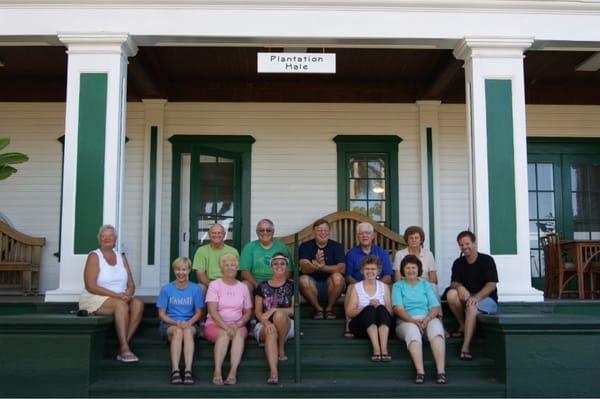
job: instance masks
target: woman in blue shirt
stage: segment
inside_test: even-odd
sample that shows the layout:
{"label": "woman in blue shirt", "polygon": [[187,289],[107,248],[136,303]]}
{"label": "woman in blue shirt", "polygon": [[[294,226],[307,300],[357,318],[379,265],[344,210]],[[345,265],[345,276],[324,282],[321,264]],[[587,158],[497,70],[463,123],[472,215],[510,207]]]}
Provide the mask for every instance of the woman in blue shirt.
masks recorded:
{"label": "woman in blue shirt", "polygon": [[[171,384],[193,384],[192,364],[195,342],[195,338],[199,331],[198,323],[202,316],[204,307],[204,300],[198,285],[188,280],[191,269],[191,262],[186,256],[175,259],[172,265],[175,276],[174,281],[162,287],[156,304],[160,321],[159,334],[170,342],[171,366]],[[178,369],[183,348],[184,362],[185,366],[183,379]]]}
{"label": "woman in blue shirt", "polygon": [[394,284],[392,290],[392,305],[395,313],[399,318],[396,330],[397,336],[405,341],[416,370],[415,384],[423,384],[425,378],[422,348],[422,337],[425,333],[430,343],[437,370],[436,383],[441,384],[446,384],[445,363],[445,337],[443,325],[438,317],[441,307],[430,283],[426,280],[420,278],[423,270],[421,260],[416,255],[408,255],[401,261],[400,270],[403,279]]}

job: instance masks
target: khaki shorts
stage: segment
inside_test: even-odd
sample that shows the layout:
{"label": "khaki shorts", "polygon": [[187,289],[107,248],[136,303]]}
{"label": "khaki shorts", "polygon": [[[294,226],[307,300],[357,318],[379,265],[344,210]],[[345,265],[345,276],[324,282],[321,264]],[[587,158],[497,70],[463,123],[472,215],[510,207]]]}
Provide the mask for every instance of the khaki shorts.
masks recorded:
{"label": "khaki shorts", "polygon": [[98,295],[87,293],[89,292],[85,292],[81,294],[79,301],[79,310],[83,309],[87,311],[87,312],[91,314],[97,311],[109,297],[105,296]]}
{"label": "khaki shorts", "polygon": [[[405,341],[407,346],[412,342],[415,341],[422,344],[422,335],[418,327],[414,323],[401,321],[398,324],[396,328],[396,333],[397,337]],[[445,341],[445,335],[444,328],[441,321],[437,318],[433,318],[428,324],[424,333],[429,341],[430,341],[437,336],[441,336]]]}

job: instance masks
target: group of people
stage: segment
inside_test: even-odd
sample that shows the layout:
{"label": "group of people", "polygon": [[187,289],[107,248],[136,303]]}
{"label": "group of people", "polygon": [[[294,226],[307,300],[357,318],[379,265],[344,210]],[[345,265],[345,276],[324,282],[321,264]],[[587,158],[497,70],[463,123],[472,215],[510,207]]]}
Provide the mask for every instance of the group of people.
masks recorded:
{"label": "group of people", "polygon": [[[456,237],[462,255],[452,265],[451,285],[444,293],[451,311],[458,323],[458,329],[449,334],[443,328],[435,262],[432,253],[423,248],[424,231],[415,225],[407,228],[404,235],[407,247],[395,254],[393,265],[387,252],[376,245],[374,228],[369,222],[357,225],[357,245],[345,254],[342,245],[330,238],[330,224],[320,218],[313,225],[314,238],[303,243],[299,249],[300,290],[305,300],[313,306],[315,319],[337,319],[334,304],[345,290],[346,337],[368,338],[372,348],[371,361],[388,362],[392,360],[388,346],[390,329],[405,342],[416,370],[415,384],[423,384],[425,380],[422,344],[423,335],[429,341],[436,369],[436,384],[447,383],[445,367],[445,340],[447,335],[463,338],[459,359],[472,360],[470,348],[478,313],[494,314],[497,310],[497,272],[493,257],[478,252],[475,234],[465,230]],[[214,366],[212,382],[217,385],[232,385],[237,383],[237,373],[249,327],[253,336],[264,348],[269,371],[267,384],[278,384],[278,362],[287,360],[284,343],[294,337],[294,285],[290,279],[294,264],[287,247],[274,238],[274,223],[264,218],[256,226],[257,240],[246,244],[239,255],[236,249],[225,244],[226,230],[218,223],[208,229],[210,243],[197,249],[193,262],[184,257],[176,258],[172,265],[175,280],[161,288],[156,304],[160,321],[159,335],[170,344],[171,366],[171,384],[193,384],[192,363],[195,339],[201,332],[200,325],[206,317],[202,335],[214,345]],[[134,296],[135,287],[125,255],[115,252],[116,232],[112,226],[104,225],[98,235],[99,248],[88,255],[84,272],[85,290],[80,299],[80,308],[99,315],[114,315],[119,344],[117,361],[137,363],[138,359],[130,349],[129,342],[141,320],[144,303]],[[222,364],[229,350],[230,368],[224,380],[222,372]],[[192,269],[196,274],[198,284],[191,282],[189,278]],[[179,369],[182,355],[184,362],[183,374]]]}

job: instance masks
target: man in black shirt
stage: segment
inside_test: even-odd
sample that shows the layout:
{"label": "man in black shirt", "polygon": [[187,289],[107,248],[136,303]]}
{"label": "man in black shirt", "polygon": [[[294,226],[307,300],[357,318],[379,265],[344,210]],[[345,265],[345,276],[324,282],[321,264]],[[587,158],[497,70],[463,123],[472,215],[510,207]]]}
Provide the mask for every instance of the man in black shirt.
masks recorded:
{"label": "man in black shirt", "polygon": [[473,360],[470,351],[470,344],[475,331],[477,313],[495,314],[497,310],[497,303],[498,299],[496,285],[498,278],[495,262],[490,255],[477,252],[477,244],[475,235],[469,231],[463,231],[457,236],[457,241],[463,256],[455,260],[452,267],[451,287],[447,292],[447,298],[448,304],[459,325],[458,330],[452,334],[453,338],[464,336],[460,357],[461,360]]}

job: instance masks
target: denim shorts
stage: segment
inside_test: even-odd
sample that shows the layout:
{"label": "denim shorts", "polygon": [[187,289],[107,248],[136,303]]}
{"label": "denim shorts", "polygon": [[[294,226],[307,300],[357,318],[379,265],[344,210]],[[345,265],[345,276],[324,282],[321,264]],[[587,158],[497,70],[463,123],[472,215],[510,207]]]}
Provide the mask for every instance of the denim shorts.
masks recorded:
{"label": "denim shorts", "polygon": [[[319,303],[322,304],[327,304],[328,302],[328,282],[329,278],[326,280],[322,281],[318,281],[308,274],[307,276],[310,280],[311,283],[314,284],[317,290],[317,298]],[[342,288],[342,292],[344,291],[345,287],[345,281],[344,283],[344,287]]]}

